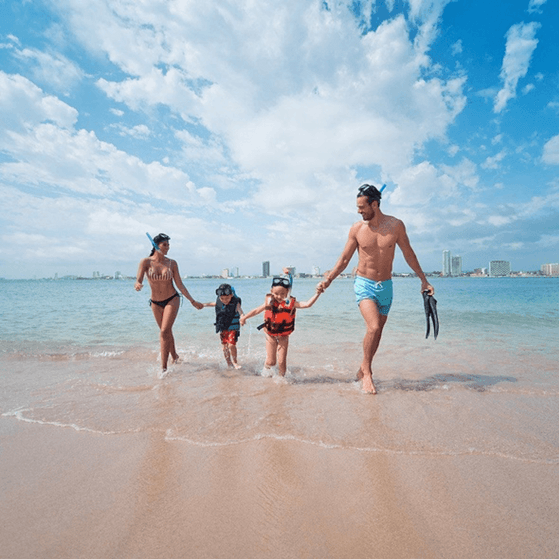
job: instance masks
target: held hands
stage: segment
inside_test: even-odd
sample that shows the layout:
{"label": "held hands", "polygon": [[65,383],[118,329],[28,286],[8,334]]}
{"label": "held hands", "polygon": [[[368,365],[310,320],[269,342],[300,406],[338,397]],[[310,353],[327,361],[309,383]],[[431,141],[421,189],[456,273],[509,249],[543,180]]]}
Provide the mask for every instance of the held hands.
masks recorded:
{"label": "held hands", "polygon": [[192,299],[191,303],[197,310],[201,310],[204,306],[205,305],[197,301],[193,300]]}
{"label": "held hands", "polygon": [[242,315],[240,318],[240,323],[243,327],[246,323],[246,321],[247,319],[245,315]]}

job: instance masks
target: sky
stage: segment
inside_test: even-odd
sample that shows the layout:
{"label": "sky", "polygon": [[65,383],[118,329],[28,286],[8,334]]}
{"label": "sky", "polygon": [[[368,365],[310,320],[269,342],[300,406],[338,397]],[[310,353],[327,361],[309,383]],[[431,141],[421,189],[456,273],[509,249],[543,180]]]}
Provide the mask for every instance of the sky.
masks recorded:
{"label": "sky", "polygon": [[[151,245],[145,234],[167,233],[181,275],[214,275],[237,266],[240,275],[259,275],[266,260],[275,274],[288,265],[304,273],[332,268],[346,243],[350,226],[361,218],[356,212],[357,189],[361,183],[387,184],[380,209],[402,220],[424,271],[441,271],[443,250],[462,257],[464,271],[487,266],[490,260],[509,260],[513,270],[539,270],[542,264],[558,262],[558,18],[557,0],[204,0],[0,0],[0,276],[7,279],[121,273],[132,276]],[[397,248],[395,272],[410,271]]]}

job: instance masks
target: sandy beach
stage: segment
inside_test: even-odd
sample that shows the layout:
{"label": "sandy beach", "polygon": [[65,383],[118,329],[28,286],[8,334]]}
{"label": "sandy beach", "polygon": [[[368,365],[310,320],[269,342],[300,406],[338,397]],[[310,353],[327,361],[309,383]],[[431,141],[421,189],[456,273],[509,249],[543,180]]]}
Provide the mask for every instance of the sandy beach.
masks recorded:
{"label": "sandy beach", "polygon": [[220,446],[203,446],[170,440],[162,432],[109,436],[44,425],[34,425],[2,417],[0,467],[2,488],[0,546],[4,558],[463,558],[558,558],[558,467],[494,457],[474,456],[429,456],[325,448],[288,439],[265,438],[251,442]]}

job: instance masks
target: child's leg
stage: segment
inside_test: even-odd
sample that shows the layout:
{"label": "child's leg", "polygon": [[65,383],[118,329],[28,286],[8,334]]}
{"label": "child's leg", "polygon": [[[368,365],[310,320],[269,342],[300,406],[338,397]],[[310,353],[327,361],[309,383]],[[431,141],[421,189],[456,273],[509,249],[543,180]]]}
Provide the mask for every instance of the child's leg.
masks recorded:
{"label": "child's leg", "polygon": [[220,333],[220,339],[222,344],[222,348],[225,359],[229,367],[233,366],[230,355],[229,347],[227,339],[227,336],[225,331],[224,331]]}
{"label": "child's leg", "polygon": [[272,337],[267,332],[266,337],[266,355],[265,368],[269,369],[276,365],[276,359],[278,343],[277,341],[277,337]]}
{"label": "child's leg", "polygon": [[232,343],[229,343],[228,346],[231,357],[231,359],[232,363],[235,368],[236,369],[240,369],[241,366],[238,365],[237,360],[237,349],[236,344]]}
{"label": "child's leg", "polygon": [[278,338],[278,346],[277,350],[279,375],[284,376],[286,372],[287,366],[287,356],[289,341],[289,336],[282,336]]}
{"label": "child's leg", "polygon": [[227,363],[229,367],[233,366],[231,358],[230,353],[229,347],[227,343],[223,343],[222,346],[224,356]]}

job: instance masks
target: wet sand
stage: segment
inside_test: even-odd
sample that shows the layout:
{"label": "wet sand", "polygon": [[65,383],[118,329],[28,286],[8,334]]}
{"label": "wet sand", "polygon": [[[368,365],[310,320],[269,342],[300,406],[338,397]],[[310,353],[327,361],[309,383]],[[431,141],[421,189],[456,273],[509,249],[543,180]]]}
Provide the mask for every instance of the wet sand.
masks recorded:
{"label": "wet sand", "polygon": [[558,465],[479,455],[427,455],[353,449],[327,448],[293,439],[268,437],[249,442],[204,446],[167,438],[164,430],[120,435],[105,435],[50,425],[27,424],[12,417],[0,417],[0,518],[0,549],[4,558],[558,558]]}

